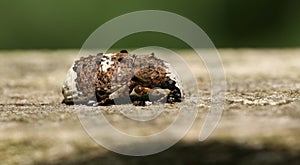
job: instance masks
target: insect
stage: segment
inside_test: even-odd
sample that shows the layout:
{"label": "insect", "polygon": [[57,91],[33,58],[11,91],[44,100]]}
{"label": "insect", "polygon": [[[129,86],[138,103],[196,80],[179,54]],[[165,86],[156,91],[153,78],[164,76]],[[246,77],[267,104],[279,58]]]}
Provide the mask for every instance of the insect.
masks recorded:
{"label": "insect", "polygon": [[96,55],[91,55],[87,57],[82,57],[74,63],[68,72],[62,88],[62,93],[64,97],[63,103],[68,104],[84,104],[97,106],[98,105],[104,105],[132,103],[135,105],[148,105],[153,103],[164,102],[170,103],[181,102],[183,98],[183,93],[180,81],[172,69],[169,63],[156,57],[153,53],[149,55],[139,55],[129,54],[125,49],[119,52],[121,53],[109,54],[100,53]]}

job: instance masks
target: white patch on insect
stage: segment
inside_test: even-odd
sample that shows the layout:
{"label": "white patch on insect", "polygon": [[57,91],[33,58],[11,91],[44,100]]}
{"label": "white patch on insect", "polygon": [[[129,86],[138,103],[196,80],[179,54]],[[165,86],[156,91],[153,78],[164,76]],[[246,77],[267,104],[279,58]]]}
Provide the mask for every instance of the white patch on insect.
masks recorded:
{"label": "white patch on insect", "polygon": [[145,101],[145,105],[148,106],[154,104],[150,101]]}
{"label": "white patch on insect", "polygon": [[101,68],[103,72],[106,72],[108,68],[110,68],[114,63],[111,59],[114,54],[106,54],[100,59],[104,61],[101,62]]}
{"label": "white patch on insect", "polygon": [[63,89],[64,95],[68,96],[66,97],[67,99],[71,98],[74,93],[78,91],[75,84],[75,80],[77,77],[77,76],[76,72],[74,72],[72,67],[68,70],[66,78],[63,84]]}
{"label": "white patch on insect", "polygon": [[73,99],[77,99],[75,100],[78,101],[85,100],[86,98],[79,97],[79,93],[80,94],[77,89],[75,79],[77,78],[77,74],[76,73],[73,69],[74,63],[71,68],[68,70],[66,78],[64,81],[63,86],[63,94],[67,102],[68,101],[73,101]]}

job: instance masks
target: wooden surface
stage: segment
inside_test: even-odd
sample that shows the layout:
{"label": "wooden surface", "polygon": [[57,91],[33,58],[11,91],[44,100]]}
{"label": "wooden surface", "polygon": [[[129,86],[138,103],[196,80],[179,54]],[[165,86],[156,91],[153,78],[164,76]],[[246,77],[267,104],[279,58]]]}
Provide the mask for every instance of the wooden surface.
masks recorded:
{"label": "wooden surface", "polygon": [[[72,106],[62,105],[61,86],[66,73],[79,51],[74,50],[42,51],[0,51],[0,162],[6,164],[76,164],[87,163],[91,164],[99,162],[114,164],[151,164],[155,162],[180,164],[185,163],[213,163],[220,162],[249,164],[254,163],[282,163],[288,161],[296,164],[300,159],[300,104],[299,100],[300,76],[300,49],[272,49],[268,50],[236,49],[220,50],[227,79],[226,107],[218,126],[208,139],[200,143],[197,138],[209,106],[210,83],[207,72],[201,61],[192,56],[192,51],[177,51],[188,62],[193,71],[198,74],[197,78],[201,96],[200,100],[201,104],[197,118],[192,128],[186,136],[176,145],[161,153],[145,157],[132,157],[120,155],[107,150],[94,142],[86,133],[82,127]],[[141,134],[137,131],[136,122],[129,121],[113,106],[99,108],[116,127],[130,134]],[[155,120],[154,124],[146,126],[143,133],[150,134],[170,124],[176,115],[177,108],[180,104],[173,106],[166,106],[167,112]]]}

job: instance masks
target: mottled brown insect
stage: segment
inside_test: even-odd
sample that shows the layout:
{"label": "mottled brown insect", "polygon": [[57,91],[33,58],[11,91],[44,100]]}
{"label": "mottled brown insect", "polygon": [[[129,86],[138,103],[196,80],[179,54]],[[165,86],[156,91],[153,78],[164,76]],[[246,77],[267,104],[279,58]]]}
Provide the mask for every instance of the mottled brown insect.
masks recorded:
{"label": "mottled brown insect", "polygon": [[124,50],[119,53],[113,54],[104,54],[100,53],[94,56],[82,57],[74,63],[68,73],[62,89],[64,97],[63,103],[68,104],[81,103],[79,104],[102,105],[121,104],[132,103],[135,105],[146,105],[155,102],[166,102],[168,103],[181,102],[182,98],[182,92],[181,85],[176,76],[169,63],[158,58],[153,54],[141,56],[135,55],[131,55]]}

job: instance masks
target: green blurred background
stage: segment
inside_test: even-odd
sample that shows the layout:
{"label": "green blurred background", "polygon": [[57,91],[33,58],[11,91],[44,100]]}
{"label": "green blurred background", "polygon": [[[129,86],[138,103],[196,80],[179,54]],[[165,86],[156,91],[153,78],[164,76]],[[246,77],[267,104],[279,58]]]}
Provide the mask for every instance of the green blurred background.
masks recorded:
{"label": "green blurred background", "polygon": [[[164,10],[176,13],[185,17],[193,21],[201,27],[209,36],[215,44],[217,48],[230,47],[300,47],[300,1],[294,0],[250,0],[246,1],[238,0],[187,0],[183,1],[167,0],[139,0],[135,1],[115,0],[7,0],[1,0],[0,3],[0,49],[57,49],[80,48],[87,37],[99,26],[109,20],[123,14],[134,11],[141,10]],[[118,43],[116,47],[138,47],[141,40],[145,45],[160,45],[181,48],[185,46],[172,37],[160,34],[149,33],[147,34],[139,34],[127,37],[125,42]]]}

